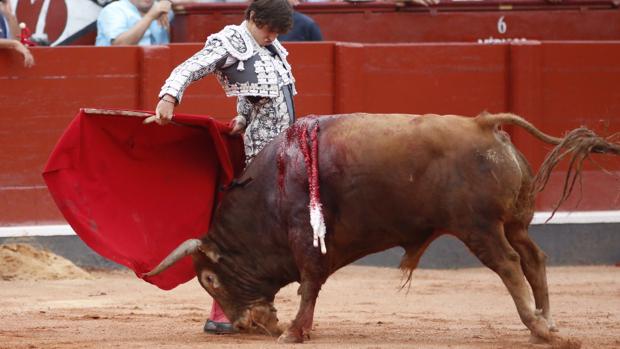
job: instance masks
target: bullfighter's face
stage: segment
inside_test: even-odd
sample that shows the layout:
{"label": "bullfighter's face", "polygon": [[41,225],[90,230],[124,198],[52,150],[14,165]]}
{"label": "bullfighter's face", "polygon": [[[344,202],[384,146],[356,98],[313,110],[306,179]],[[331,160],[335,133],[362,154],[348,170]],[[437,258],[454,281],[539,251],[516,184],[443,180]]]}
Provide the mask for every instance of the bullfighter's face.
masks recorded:
{"label": "bullfighter's face", "polygon": [[221,272],[220,267],[216,261],[214,264],[212,260],[197,263],[197,274],[200,283],[205,289],[221,306],[233,325],[238,331],[246,333],[265,334],[273,336],[279,336],[283,331],[278,325],[277,312],[272,303],[261,299],[250,299],[244,297],[239,284],[228,282],[224,272]]}
{"label": "bullfighter's face", "polygon": [[264,47],[272,44],[278,37],[279,33],[275,30],[266,25],[260,26],[252,19],[253,14],[251,18],[247,23],[247,27],[249,31],[255,40],[257,44]]}

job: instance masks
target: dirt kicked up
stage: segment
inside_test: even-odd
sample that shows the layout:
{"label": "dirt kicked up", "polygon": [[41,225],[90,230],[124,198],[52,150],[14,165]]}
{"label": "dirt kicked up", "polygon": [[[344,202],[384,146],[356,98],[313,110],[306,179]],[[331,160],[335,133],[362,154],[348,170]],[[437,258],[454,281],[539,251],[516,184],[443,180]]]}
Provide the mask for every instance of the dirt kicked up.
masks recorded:
{"label": "dirt kicked up", "polygon": [[[498,277],[487,269],[433,270],[415,270],[411,290],[399,290],[402,275],[396,269],[350,266],[330,277],[319,296],[311,339],[299,347],[308,348],[547,348],[529,343],[529,332],[520,321],[510,296]],[[272,338],[255,335],[216,336],[201,333],[211,300],[195,280],[168,292],[160,290],[138,279],[130,272],[96,272],[93,279],[25,281],[0,281],[0,348],[283,348]],[[620,267],[556,267],[548,269],[552,312],[562,335],[581,339],[584,348],[620,348]],[[293,319],[298,305],[295,283],[280,291],[275,302],[280,320],[285,323]]]}

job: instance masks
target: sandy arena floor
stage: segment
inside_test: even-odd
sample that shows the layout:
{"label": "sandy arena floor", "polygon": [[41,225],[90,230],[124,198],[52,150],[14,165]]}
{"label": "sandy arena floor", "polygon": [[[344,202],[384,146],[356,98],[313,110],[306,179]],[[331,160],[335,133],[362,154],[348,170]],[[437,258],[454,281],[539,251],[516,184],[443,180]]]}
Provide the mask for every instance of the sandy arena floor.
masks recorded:
{"label": "sandy arena floor", "polygon": [[[384,268],[349,266],[329,278],[319,298],[311,340],[303,344],[303,348],[543,348],[548,346],[529,344],[529,333],[519,319],[512,301],[498,277],[486,269],[440,270],[416,270],[410,292],[398,291],[401,278],[398,270]],[[0,348],[240,348],[281,348],[290,346],[276,344],[273,338],[254,335],[213,336],[202,333],[202,326],[211,301],[195,280],[168,292],[160,290],[138,279],[128,272],[97,272],[94,279],[31,281],[0,281]],[[620,267],[555,267],[548,270],[550,286],[552,310],[562,334],[582,339],[584,348],[620,348]],[[295,284],[282,289],[276,300],[280,320],[287,323],[294,317],[298,304]]]}

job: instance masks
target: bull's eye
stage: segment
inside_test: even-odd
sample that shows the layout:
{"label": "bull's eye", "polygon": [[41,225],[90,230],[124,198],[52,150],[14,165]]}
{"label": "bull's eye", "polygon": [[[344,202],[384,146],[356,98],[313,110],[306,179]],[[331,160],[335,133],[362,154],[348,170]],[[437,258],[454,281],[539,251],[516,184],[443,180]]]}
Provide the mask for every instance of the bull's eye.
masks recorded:
{"label": "bull's eye", "polygon": [[212,272],[213,271],[203,270],[200,276],[201,282],[204,286],[214,290],[219,289],[220,285],[218,281],[217,275]]}

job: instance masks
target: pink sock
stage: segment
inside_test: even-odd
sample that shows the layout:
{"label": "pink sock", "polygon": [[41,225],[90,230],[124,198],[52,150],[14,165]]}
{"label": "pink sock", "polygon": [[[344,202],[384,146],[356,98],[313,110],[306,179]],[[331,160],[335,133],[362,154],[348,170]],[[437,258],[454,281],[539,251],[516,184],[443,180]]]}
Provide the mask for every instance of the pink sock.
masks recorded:
{"label": "pink sock", "polygon": [[230,321],[225,314],[222,309],[220,305],[214,300],[213,300],[211,312],[209,319],[215,322],[231,323],[230,322]]}

